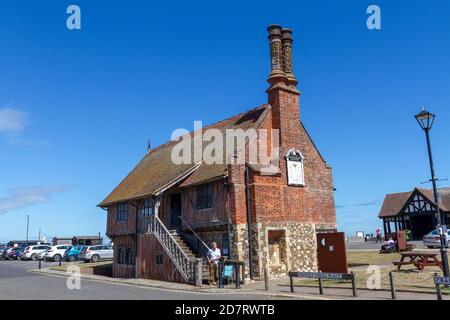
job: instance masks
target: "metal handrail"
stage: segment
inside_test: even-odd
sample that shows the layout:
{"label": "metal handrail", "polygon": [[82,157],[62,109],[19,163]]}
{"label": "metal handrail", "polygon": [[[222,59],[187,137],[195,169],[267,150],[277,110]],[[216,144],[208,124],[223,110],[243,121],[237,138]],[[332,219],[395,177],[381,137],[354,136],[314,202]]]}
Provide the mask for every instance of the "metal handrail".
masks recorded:
{"label": "metal handrail", "polygon": [[180,215],[179,217],[180,219],[187,227],[197,239],[197,240],[201,242],[203,246],[207,248],[209,252],[210,248],[206,244],[200,237],[191,227]]}

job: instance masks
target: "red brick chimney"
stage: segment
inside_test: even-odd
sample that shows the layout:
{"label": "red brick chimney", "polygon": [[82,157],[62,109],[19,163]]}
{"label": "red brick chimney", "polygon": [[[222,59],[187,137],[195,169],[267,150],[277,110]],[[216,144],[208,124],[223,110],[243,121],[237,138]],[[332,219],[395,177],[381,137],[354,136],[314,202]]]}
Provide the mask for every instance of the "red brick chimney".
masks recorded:
{"label": "red brick chimney", "polygon": [[272,25],[268,27],[270,46],[271,72],[268,81],[271,87],[267,90],[268,96],[268,101],[272,108],[272,115],[273,129],[280,129],[280,137],[281,157],[291,148],[295,148],[300,140],[300,117],[299,100],[300,92],[296,89],[297,81],[293,71],[292,56],[292,30],[283,28],[278,25]]}

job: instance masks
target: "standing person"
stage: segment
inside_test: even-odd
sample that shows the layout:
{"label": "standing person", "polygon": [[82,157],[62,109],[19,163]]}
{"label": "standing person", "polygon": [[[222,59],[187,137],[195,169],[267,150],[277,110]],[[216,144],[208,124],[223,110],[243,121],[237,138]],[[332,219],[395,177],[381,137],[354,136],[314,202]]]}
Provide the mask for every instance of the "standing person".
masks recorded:
{"label": "standing person", "polygon": [[376,231],[376,243],[380,242],[381,244],[382,242],[382,233],[380,228],[377,228]]}
{"label": "standing person", "polygon": [[219,248],[217,247],[217,243],[212,241],[211,245],[211,249],[208,250],[207,259],[208,257],[209,268],[210,280],[209,278],[210,284],[212,279],[213,279],[213,284],[216,284],[216,282],[218,278],[218,264],[221,257],[221,252]]}

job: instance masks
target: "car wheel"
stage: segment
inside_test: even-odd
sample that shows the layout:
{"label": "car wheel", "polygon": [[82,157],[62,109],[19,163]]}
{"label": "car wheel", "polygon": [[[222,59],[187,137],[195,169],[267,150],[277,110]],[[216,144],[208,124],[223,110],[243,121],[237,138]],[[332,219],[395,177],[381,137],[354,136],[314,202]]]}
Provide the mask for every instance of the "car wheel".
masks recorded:
{"label": "car wheel", "polygon": [[74,262],[76,259],[74,255],[70,255],[68,258],[68,259],[70,262]]}
{"label": "car wheel", "polygon": [[94,263],[98,262],[99,258],[99,256],[97,255],[93,255],[91,259],[92,262]]}
{"label": "car wheel", "polygon": [[61,255],[57,254],[55,255],[54,255],[53,259],[55,262],[59,262],[61,259]]}
{"label": "car wheel", "polygon": [[30,260],[36,260],[36,254],[35,253],[30,256]]}

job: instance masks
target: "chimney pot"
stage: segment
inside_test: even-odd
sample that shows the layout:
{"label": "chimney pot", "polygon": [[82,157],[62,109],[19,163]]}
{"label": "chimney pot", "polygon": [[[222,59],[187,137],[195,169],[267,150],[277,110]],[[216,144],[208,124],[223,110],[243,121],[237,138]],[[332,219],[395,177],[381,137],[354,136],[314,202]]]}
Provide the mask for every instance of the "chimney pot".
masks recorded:
{"label": "chimney pot", "polygon": [[281,31],[282,35],[282,62],[283,70],[287,78],[287,82],[288,86],[293,86],[294,88],[297,84],[297,81],[293,71],[292,54],[292,44],[293,40],[292,35],[292,30],[284,27]]}
{"label": "chimney pot", "polygon": [[268,27],[267,30],[269,34],[270,48],[271,72],[268,81],[271,87],[280,82],[284,82],[286,77],[283,70],[282,45],[282,29],[280,25],[273,24]]}

